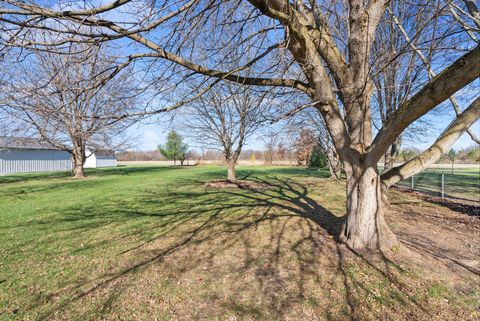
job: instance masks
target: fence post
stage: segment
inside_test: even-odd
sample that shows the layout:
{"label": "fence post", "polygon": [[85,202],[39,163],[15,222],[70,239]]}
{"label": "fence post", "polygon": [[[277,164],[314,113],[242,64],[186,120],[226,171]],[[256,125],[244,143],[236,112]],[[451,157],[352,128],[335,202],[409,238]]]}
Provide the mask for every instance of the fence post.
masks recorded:
{"label": "fence post", "polygon": [[411,178],[411,188],[414,189],[414,175],[412,175]]}
{"label": "fence post", "polygon": [[442,170],[441,177],[441,197],[444,198],[444,173]]}

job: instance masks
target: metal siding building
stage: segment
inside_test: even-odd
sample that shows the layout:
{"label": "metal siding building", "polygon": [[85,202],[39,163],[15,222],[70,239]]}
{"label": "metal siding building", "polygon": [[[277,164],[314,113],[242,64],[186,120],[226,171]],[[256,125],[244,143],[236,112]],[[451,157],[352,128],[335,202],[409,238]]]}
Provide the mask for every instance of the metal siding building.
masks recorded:
{"label": "metal siding building", "polygon": [[[87,157],[84,167],[87,168],[110,167],[116,167],[117,165],[117,159],[114,152],[112,151],[97,151],[92,153],[89,157]],[[89,152],[86,153],[89,154]]]}
{"label": "metal siding building", "polygon": [[41,172],[52,171],[68,171],[72,169],[71,155],[67,152],[60,150],[49,144],[36,139],[12,137],[0,137],[0,175],[4,175],[14,173]]}
{"label": "metal siding building", "polygon": [[116,158],[108,157],[97,157],[97,167],[116,167],[117,165],[117,160]]}

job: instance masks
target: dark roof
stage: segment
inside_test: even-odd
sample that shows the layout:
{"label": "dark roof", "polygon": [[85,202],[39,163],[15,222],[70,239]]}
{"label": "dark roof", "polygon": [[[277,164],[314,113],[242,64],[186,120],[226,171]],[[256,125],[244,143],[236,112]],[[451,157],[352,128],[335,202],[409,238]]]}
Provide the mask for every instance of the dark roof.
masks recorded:
{"label": "dark roof", "polygon": [[98,151],[94,151],[95,156],[98,157],[115,157],[115,152],[112,150],[96,150]]}
{"label": "dark roof", "polygon": [[7,149],[23,149],[46,150],[60,150],[60,149],[50,144],[50,143],[33,138],[18,137],[14,137],[0,136],[0,148]]}

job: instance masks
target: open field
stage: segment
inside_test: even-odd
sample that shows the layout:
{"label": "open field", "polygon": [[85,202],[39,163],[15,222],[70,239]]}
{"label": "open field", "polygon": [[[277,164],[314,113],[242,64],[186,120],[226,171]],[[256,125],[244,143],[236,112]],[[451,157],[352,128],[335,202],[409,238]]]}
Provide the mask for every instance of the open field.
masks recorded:
{"label": "open field", "polygon": [[[164,160],[166,161],[119,161],[119,165],[136,166],[140,165],[145,166],[170,166],[174,165],[174,161]],[[224,163],[220,160],[187,160],[184,165],[221,165]],[[241,166],[266,166],[265,161],[261,160],[254,160],[256,161],[248,160],[240,160],[236,163]],[[290,161],[284,160],[286,161],[277,161],[272,165],[279,166],[277,165],[284,166],[296,166],[299,164],[295,161]]]}
{"label": "open field", "polygon": [[255,190],[206,188],[203,182],[224,177],[227,171],[218,166],[186,167],[125,166],[117,168],[87,171],[88,178],[74,181],[64,173],[31,174],[0,177],[0,320],[477,320],[480,316],[480,285],[479,268],[480,220],[396,191],[391,192],[391,208],[387,221],[411,254],[400,252],[394,257],[359,256],[335,242],[345,211],[344,183],[327,180],[325,171],[291,167],[240,167],[239,177],[268,184],[271,188]]}

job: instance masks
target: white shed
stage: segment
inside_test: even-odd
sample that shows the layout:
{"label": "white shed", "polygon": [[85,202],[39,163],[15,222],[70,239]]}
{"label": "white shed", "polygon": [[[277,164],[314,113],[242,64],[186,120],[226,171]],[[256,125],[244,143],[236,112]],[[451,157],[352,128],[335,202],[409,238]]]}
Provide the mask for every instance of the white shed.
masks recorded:
{"label": "white shed", "polygon": [[61,150],[46,142],[31,138],[10,137],[0,136],[0,175],[15,173],[58,171],[68,171],[72,169],[71,155],[67,152]]}
{"label": "white shed", "polygon": [[85,168],[111,167],[116,167],[117,165],[117,159],[114,151],[108,150],[104,150],[100,151],[94,151],[96,152],[87,151],[87,156],[88,156],[84,165]]}

